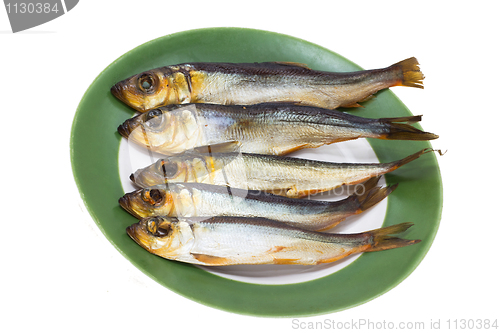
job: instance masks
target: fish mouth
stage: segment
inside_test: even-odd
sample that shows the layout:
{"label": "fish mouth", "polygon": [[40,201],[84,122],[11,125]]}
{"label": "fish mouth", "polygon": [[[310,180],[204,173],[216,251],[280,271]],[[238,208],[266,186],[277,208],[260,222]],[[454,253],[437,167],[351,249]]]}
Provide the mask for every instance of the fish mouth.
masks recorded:
{"label": "fish mouth", "polygon": [[136,185],[142,188],[146,187],[148,186],[140,181],[141,179],[140,175],[138,178],[135,174],[138,172],[134,173],[131,173],[129,177],[132,182]]}
{"label": "fish mouth", "polygon": [[141,228],[139,223],[136,223],[126,228],[126,232],[129,236],[133,240],[144,249],[148,251],[149,252],[150,250],[146,244],[142,241],[141,240],[140,234],[142,233]]}
{"label": "fish mouth", "polygon": [[113,96],[114,96],[119,100],[128,105],[129,105],[125,97],[124,90],[124,86],[123,82],[119,82],[112,86],[110,90]]}
{"label": "fish mouth", "polygon": [[147,111],[144,106],[140,101],[141,94],[138,92],[136,90],[131,83],[126,80],[125,81],[121,81],[112,86],[110,89],[111,94],[116,98],[128,106],[137,111],[141,113]]}
{"label": "fish mouth", "polygon": [[[118,126],[117,130],[121,136],[127,139],[128,139],[133,132],[133,131],[139,131],[141,127],[143,124],[141,115],[137,115],[124,121],[121,125]],[[137,132],[136,132],[136,136],[141,134]],[[144,135],[144,129],[142,134]]]}
{"label": "fish mouth", "polygon": [[118,201],[121,207],[126,211],[135,217],[139,219],[141,218],[135,211],[131,209],[131,201],[129,197],[130,196],[124,195],[126,196],[121,197]]}
{"label": "fish mouth", "polygon": [[127,139],[128,139],[130,132],[128,128],[128,124],[124,123],[125,124],[121,124],[117,129],[117,130],[121,136]]}
{"label": "fish mouth", "polygon": [[152,185],[148,182],[147,177],[145,179],[144,176],[142,174],[147,171],[140,170],[138,170],[134,173],[130,174],[129,178],[134,184],[141,188],[144,188]]}
{"label": "fish mouth", "polygon": [[129,236],[130,237],[138,244],[142,246],[141,243],[136,235],[135,229],[137,228],[136,224],[135,224],[126,228],[126,231]]}

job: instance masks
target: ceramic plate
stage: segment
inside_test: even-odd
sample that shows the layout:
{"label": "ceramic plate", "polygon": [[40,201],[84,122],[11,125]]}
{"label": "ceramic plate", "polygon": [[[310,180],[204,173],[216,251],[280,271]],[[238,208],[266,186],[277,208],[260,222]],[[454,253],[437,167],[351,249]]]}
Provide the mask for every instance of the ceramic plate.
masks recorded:
{"label": "ceramic plate", "polygon": [[[251,266],[207,270],[193,265],[166,260],[148,253],[129,238],[124,229],[137,221],[118,206],[118,200],[130,186],[124,178],[132,164],[126,162],[130,157],[130,150],[117,132],[118,125],[134,115],[133,111],[111,95],[110,87],[117,82],[134,74],[153,68],[187,62],[244,62],[287,61],[304,63],[314,69],[332,71],[354,71],[362,68],[342,57],[320,46],[288,36],[264,31],[234,28],[212,28],[184,32],[162,37],[142,45],[123,55],[104,70],[90,86],[81,101],[74,119],[71,138],[71,156],[74,177],[83,200],[91,216],[107,238],[125,257],[146,274],[159,283],[179,294],[206,305],[232,312],[260,316],[307,316],[338,311],[364,303],[394,288],[414,270],[428,251],[438,229],[442,206],[442,184],[436,158],[431,152],[387,175],[385,181],[389,184],[399,183],[398,188],[372,211],[367,212],[366,216],[353,218],[341,232],[349,232],[351,227],[367,230],[372,229],[370,223],[386,226],[409,221],[416,225],[404,234],[404,238],[423,240],[416,245],[388,251],[363,254],[350,261],[313,269],[314,275],[309,267],[260,267],[252,270]],[[360,142],[331,146],[300,152],[298,156],[326,160],[346,158],[353,162],[370,162],[372,158],[381,162],[398,160],[421,149],[431,147],[428,142],[372,140],[355,140]],[[377,94],[377,98],[364,103],[365,108],[355,110],[356,115],[370,118],[411,116],[410,111],[389,89]]]}

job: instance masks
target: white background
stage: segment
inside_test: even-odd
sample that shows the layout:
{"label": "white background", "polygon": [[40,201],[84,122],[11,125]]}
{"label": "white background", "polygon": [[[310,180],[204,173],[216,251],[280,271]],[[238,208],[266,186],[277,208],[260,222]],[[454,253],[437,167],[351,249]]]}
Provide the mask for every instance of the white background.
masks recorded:
{"label": "white background", "polygon": [[299,319],[302,324],[326,320],[347,321],[363,319],[378,322],[424,322],[429,329],[431,321],[441,321],[441,330],[446,329],[446,319],[499,319],[498,246],[500,231],[498,213],[498,169],[499,83],[498,11],[495,1],[423,1],[324,1],[292,2],[253,1],[241,5],[235,1],[109,1],[84,0],[67,14],[53,21],[21,33],[11,34],[5,10],[0,9],[0,108],[2,112],[0,139],[2,152],[1,173],[1,229],[0,322],[5,331],[85,332],[89,331],[136,332],[202,331],[212,327],[221,332],[280,332],[297,331],[291,318],[258,318],[229,313],[204,306],[184,298],[155,283],[119,254],[98,229],[83,205],[72,176],[69,144],[72,121],[79,101],[96,76],[114,60],[140,44],[164,35],[190,29],[222,26],[245,27],[273,31],[304,39],[335,51],[367,69],[383,67],[411,56],[417,57],[426,76],[424,90],[397,87],[392,89],[414,114],[423,114],[422,127],[441,136],[432,146],[449,152],[438,159],[444,183],[444,206],[440,228],[434,243],[424,260],[412,274],[393,290],[363,305],[337,313]]}

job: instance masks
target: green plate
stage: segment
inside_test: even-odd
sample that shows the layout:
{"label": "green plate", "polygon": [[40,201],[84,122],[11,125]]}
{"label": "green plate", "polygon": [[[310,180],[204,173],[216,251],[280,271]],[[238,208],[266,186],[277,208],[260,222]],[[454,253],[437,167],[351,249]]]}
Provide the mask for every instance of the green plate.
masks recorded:
{"label": "green plate", "polygon": [[[162,37],[144,44],[123,55],[105,69],[90,86],[79,104],[73,123],[70,147],[73,173],[82,198],[92,218],[110,242],[133,264],[153,279],[176,293],[206,305],[232,312],[260,316],[307,316],[338,311],[364,303],[394,288],[414,270],[428,251],[438,230],[442,207],[442,184],[436,157],[432,154],[427,154],[408,165],[386,176],[387,184],[400,183],[398,189],[389,196],[384,226],[410,221],[416,224],[405,234],[405,238],[423,240],[419,244],[394,250],[363,254],[350,265],[330,275],[309,282],[279,285],[263,285],[240,282],[223,278],[191,265],[166,260],[148,253],[132,241],[124,230],[137,220],[120,208],[117,201],[124,193],[118,174],[118,153],[121,136],[116,131],[118,125],[135,113],[111,95],[110,87],[117,82],[134,74],[153,68],[186,62],[242,62],[287,61],[306,63],[313,69],[333,71],[354,71],[362,68],[335,53],[324,48],[293,37],[264,31],[235,28],[212,28],[188,31]],[[356,110],[357,115],[370,118],[407,116],[412,115],[402,102],[388,89],[377,94],[377,98],[364,103],[365,108]],[[369,140],[380,162],[393,161],[430,146],[428,142]]]}

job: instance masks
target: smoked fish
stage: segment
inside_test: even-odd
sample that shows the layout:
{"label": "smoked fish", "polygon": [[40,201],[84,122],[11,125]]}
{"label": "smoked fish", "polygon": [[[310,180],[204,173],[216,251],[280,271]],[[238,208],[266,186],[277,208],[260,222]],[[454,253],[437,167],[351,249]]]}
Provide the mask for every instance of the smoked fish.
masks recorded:
{"label": "smoked fish", "polygon": [[332,72],[312,70],[303,64],[288,62],[240,63],[208,63],[204,62],[186,63],[153,69],[132,76],[113,85],[111,92],[114,96],[137,111],[142,112],[170,104],[205,103],[228,105],[248,105],[266,102],[293,102],[330,109],[341,107],[355,107],[380,90],[394,86],[404,86],[422,88],[424,76],[420,70],[418,61],[414,58],[409,58],[386,68],[351,72]]}
{"label": "smoked fish", "polygon": [[198,183],[170,183],[137,190],[126,194],[119,199],[120,206],[139,219],[150,216],[190,217],[234,216],[249,217],[259,217],[271,219],[308,230],[321,231],[333,228],[348,217],[360,213],[377,204],[389,195],[397,186],[384,187],[376,186],[380,177],[375,177],[356,187],[354,194],[344,199],[336,201],[325,201],[289,198],[274,195],[259,191],[241,189]]}
{"label": "smoked fish", "polygon": [[385,163],[339,163],[319,161],[285,156],[267,155],[240,153],[202,153],[192,152],[157,160],[156,162],[131,174],[130,179],[141,188],[173,182],[198,183],[211,184],[251,190],[257,190],[289,197],[300,198],[313,194],[332,190],[343,185],[352,185],[361,183],[371,178],[391,172],[427,153],[435,151],[431,148],[425,148],[411,155],[396,161]]}
{"label": "smoked fish", "polygon": [[145,218],[125,229],[129,236],[138,244],[149,252],[164,258],[194,264],[212,266],[220,266],[244,264],[288,264],[311,265],[332,262],[356,253],[378,251],[398,248],[418,243],[420,240],[409,240],[391,236],[404,232],[414,224],[408,222],[356,234],[335,234],[310,231],[290,226],[280,222],[259,218],[235,217],[215,217],[207,219],[185,218],[173,218],[161,216]]}
{"label": "smoked fish", "polygon": [[392,140],[431,140],[439,137],[434,134],[422,131],[410,125],[421,120],[421,116],[369,119],[337,111],[288,103],[264,103],[250,106],[236,105],[229,106],[209,104],[172,105],[152,110],[129,119],[118,127],[118,131],[122,136],[135,143],[152,151],[166,155],[174,155],[190,149],[211,145],[218,145],[230,142],[238,143],[238,151],[248,153],[283,155],[305,148],[315,148],[333,143],[361,138],[372,138]]}

